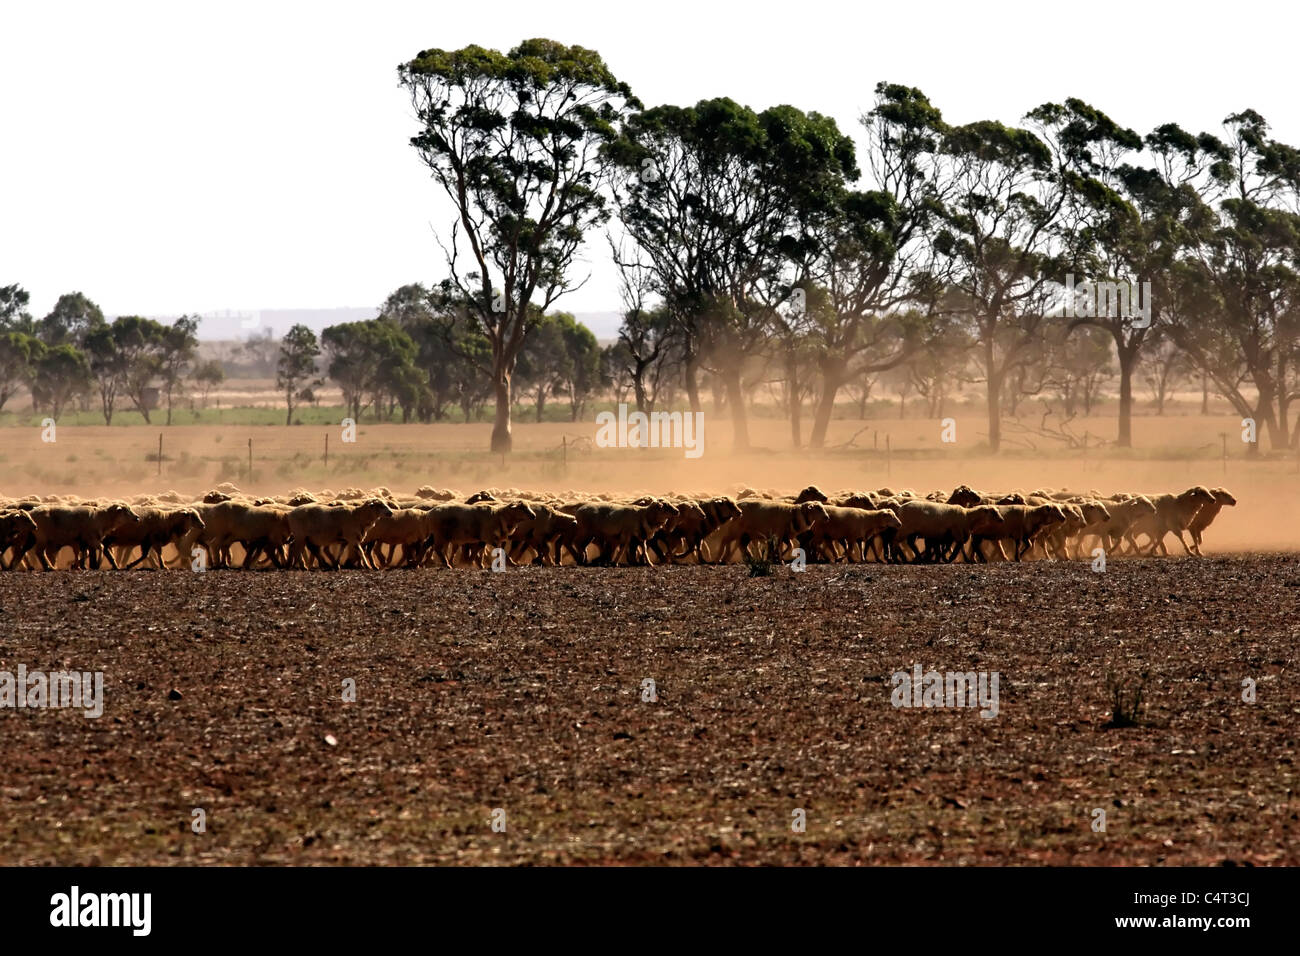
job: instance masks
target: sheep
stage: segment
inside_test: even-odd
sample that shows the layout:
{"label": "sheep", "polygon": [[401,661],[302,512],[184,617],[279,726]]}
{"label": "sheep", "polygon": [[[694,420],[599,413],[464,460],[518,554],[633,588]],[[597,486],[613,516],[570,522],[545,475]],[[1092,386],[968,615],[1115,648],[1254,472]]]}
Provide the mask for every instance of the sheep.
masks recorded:
{"label": "sheep", "polygon": [[483,501],[473,504],[445,503],[427,510],[428,534],[425,544],[425,554],[431,549],[444,567],[450,568],[457,557],[480,567],[489,547],[501,547],[507,551],[506,558],[509,563],[510,537],[516,527],[524,521],[536,518],[536,512],[525,502],[498,504]]}
{"label": "sheep", "polygon": [[[360,547],[368,529],[383,516],[392,514],[393,508],[382,499],[373,498],[351,507],[334,507],[317,504],[298,506],[287,512],[286,519],[293,539],[289,562],[292,567],[306,567],[303,549],[309,551],[319,564],[336,570],[348,561],[355,560],[367,569],[374,567]],[[344,547],[339,560],[331,560],[327,548],[339,543]]]}
{"label": "sheep", "polygon": [[845,560],[853,561],[853,549],[857,546],[858,560],[865,561],[869,547],[875,545],[877,560],[883,560],[884,550],[902,524],[899,518],[890,510],[869,510],[826,505],[826,520],[817,522],[812,528],[808,553],[833,562],[839,561],[841,547]]}
{"label": "sheep", "polygon": [[1111,517],[1093,523],[1082,530],[1077,538],[1078,550],[1076,557],[1083,557],[1084,543],[1089,536],[1095,536],[1097,543],[1107,551],[1113,551],[1120,542],[1126,539],[1133,525],[1145,515],[1153,515],[1156,509],[1152,501],[1144,496],[1125,496],[1117,499],[1113,497],[1102,501]]}
{"label": "sheep", "polygon": [[1201,556],[1201,547],[1203,533],[1217,516],[1223,506],[1235,506],[1237,502],[1236,498],[1223,487],[1212,489],[1213,502],[1202,506],[1188,526],[1188,530],[1193,542],[1192,549],[1197,556]]}
{"label": "sheep", "polygon": [[[7,570],[15,568],[21,559],[35,544],[36,524],[29,512],[20,510],[11,510],[0,513],[0,566]],[[6,565],[3,561],[3,556],[11,547],[14,552],[14,558]]]}
{"label": "sheep", "polygon": [[[895,563],[907,559],[907,548],[913,552],[914,560],[932,562],[938,560],[951,561],[969,538],[969,516],[965,507],[915,498],[899,506],[896,512],[902,526],[895,534],[895,545],[892,556]],[[917,542],[923,538],[926,546],[922,550]]]}
{"label": "sheep", "polygon": [[511,535],[511,544],[509,555],[511,563],[518,564],[529,551],[533,552],[532,563],[554,566],[561,564],[563,541],[571,538],[576,526],[576,518],[546,504],[530,502],[529,506],[534,514],[533,518],[524,520],[517,525]]}
{"label": "sheep", "polygon": [[1014,560],[1018,562],[1028,553],[1035,537],[1052,526],[1066,521],[1066,511],[1058,504],[1014,505],[983,506],[973,509],[970,527],[971,549],[971,560],[988,561],[980,546],[985,540],[993,543],[997,554],[1010,561],[1001,548],[1001,541],[1010,541],[1013,546]]}
{"label": "sheep", "polygon": [[117,548],[116,563],[121,564],[135,547],[140,549],[140,557],[122,567],[129,569],[147,561],[153,551],[157,569],[165,568],[162,556],[163,551],[169,544],[179,548],[180,542],[197,529],[201,529],[204,525],[198,511],[192,508],[172,509],[153,507],[138,507],[133,509],[139,518],[139,522],[122,524],[104,539],[105,549]]}
{"label": "sheep", "polygon": [[85,505],[75,506],[45,505],[32,509],[29,513],[36,526],[31,547],[46,572],[52,570],[63,547],[70,547],[74,552],[74,566],[84,568],[88,562],[91,569],[99,569],[101,553],[115,570],[118,566],[112,552],[103,548],[104,539],[123,526],[136,523],[140,520],[131,507],[120,502],[103,506]]}
{"label": "sheep", "polygon": [[1135,552],[1141,552],[1136,539],[1138,534],[1148,534],[1150,541],[1147,555],[1169,555],[1164,540],[1168,533],[1175,533],[1187,554],[1193,554],[1183,536],[1183,531],[1187,530],[1201,507],[1215,504],[1215,496],[1210,490],[1202,486],[1195,486],[1177,495],[1163,494],[1152,496],[1150,500],[1155,506],[1154,514],[1137,519],[1128,531],[1126,538]]}
{"label": "sheep", "polygon": [[737,554],[749,554],[750,543],[759,542],[767,554],[769,542],[776,541],[778,559],[786,545],[827,517],[826,507],[817,501],[797,504],[755,499],[747,499],[738,503],[741,514],[724,526],[720,539],[717,563],[725,563]]}
{"label": "sheep", "polygon": [[598,546],[604,563],[617,563],[622,556],[630,564],[635,562],[639,552],[647,564],[653,565],[649,549],[643,545],[678,514],[676,507],[664,501],[656,500],[643,506],[600,503],[583,504],[574,511],[576,524],[569,550],[577,563],[585,565],[588,546],[594,543]]}
{"label": "sheep", "polygon": [[660,546],[672,548],[674,541],[681,550],[670,553],[675,561],[694,555],[697,562],[706,563],[710,556],[710,550],[706,542],[730,522],[741,515],[741,510],[736,501],[724,496],[696,499],[696,508],[679,513],[671,531],[664,529],[652,539],[652,545],[661,557]]}
{"label": "sheep", "polygon": [[[183,538],[178,546],[183,561],[190,554],[195,544],[201,544],[206,548],[211,566],[215,568],[225,568],[231,565],[230,546],[238,542],[244,550],[243,568],[250,568],[261,554],[265,553],[275,567],[282,567],[281,550],[289,543],[292,533],[288,520],[288,515],[297,510],[281,506],[260,506],[247,502],[231,500],[196,508],[203,525],[199,531]],[[323,505],[299,507],[328,507]]]}

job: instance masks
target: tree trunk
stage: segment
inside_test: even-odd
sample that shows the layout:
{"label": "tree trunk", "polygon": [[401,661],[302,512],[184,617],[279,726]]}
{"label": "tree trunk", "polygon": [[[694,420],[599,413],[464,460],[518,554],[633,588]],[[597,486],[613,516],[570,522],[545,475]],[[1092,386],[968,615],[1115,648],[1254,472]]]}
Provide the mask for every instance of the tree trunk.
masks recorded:
{"label": "tree trunk", "polygon": [[1286,352],[1280,350],[1277,360],[1278,372],[1277,381],[1282,384],[1277,393],[1277,415],[1276,419],[1277,439],[1274,443],[1275,450],[1284,448],[1290,449],[1289,409],[1291,404],[1288,391],[1288,380],[1287,357]]}
{"label": "tree trunk", "polygon": [[996,454],[1000,449],[1001,434],[1000,427],[1001,414],[1002,382],[1001,375],[993,373],[991,369],[992,361],[989,365],[990,370],[987,375],[988,440],[990,451]]}
{"label": "tree trunk", "polygon": [[648,413],[648,398],[645,381],[648,364],[638,357],[635,361],[632,371],[632,381],[637,411]]}
{"label": "tree trunk", "polygon": [[733,420],[734,438],[733,446],[735,450],[740,451],[749,449],[746,412],[740,372],[738,368],[727,371],[723,376],[723,381]]}
{"label": "tree trunk", "polygon": [[843,364],[838,362],[824,362],[821,367],[822,377],[822,391],[814,413],[814,422],[809,447],[816,448],[823,448],[832,416],[836,394],[843,384]]}
{"label": "tree trunk", "polygon": [[793,348],[787,347],[785,357],[786,372],[792,442],[794,448],[798,449],[802,447],[801,424],[801,400],[799,390],[798,366],[796,353]]}
{"label": "tree trunk", "polygon": [[1202,389],[1202,395],[1201,414],[1206,417],[1209,413],[1208,396],[1208,374],[1202,369],[1201,379]]}
{"label": "tree trunk", "polygon": [[494,384],[494,391],[496,404],[494,425],[491,437],[491,452],[504,455],[512,450],[511,405],[511,379],[509,373],[502,371],[497,374]]}
{"label": "tree trunk", "polygon": [[1136,350],[1128,350],[1122,347],[1118,351],[1120,375],[1117,448],[1132,448],[1131,420],[1132,416],[1132,377],[1137,355]]}
{"label": "tree trunk", "polygon": [[702,411],[702,405],[699,392],[698,373],[698,359],[694,351],[687,351],[684,362],[684,386],[687,391],[691,412],[698,413]]}

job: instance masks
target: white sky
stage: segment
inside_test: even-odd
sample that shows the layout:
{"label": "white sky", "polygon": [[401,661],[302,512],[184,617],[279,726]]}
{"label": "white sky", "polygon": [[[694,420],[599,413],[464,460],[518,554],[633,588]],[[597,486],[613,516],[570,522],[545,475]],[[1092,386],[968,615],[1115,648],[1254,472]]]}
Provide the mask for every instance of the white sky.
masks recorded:
{"label": "white sky", "polygon": [[[83,290],[111,315],[376,305],[403,282],[438,280],[445,270],[431,230],[449,228],[424,169],[406,140],[416,129],[395,66],[424,48],[478,44],[506,50],[525,37],[542,36],[595,48],[648,106],[726,95],[758,109],[782,102],[832,115],[852,132],[879,79],[919,86],[952,122],[989,118],[1012,122],[1040,103],[1077,95],[1142,134],[1165,120],[1216,132],[1226,114],[1251,106],[1267,117],[1279,137],[1300,145],[1295,82],[1297,8],[1290,3],[1236,2],[1226,9],[1199,2],[893,2],[594,2],[352,3],[226,2],[218,4],[22,2],[0,0],[0,286],[19,281],[32,295],[32,313],[40,317],[65,291]],[[555,306],[572,312],[618,309],[617,283],[601,236],[590,246],[590,283]]]}

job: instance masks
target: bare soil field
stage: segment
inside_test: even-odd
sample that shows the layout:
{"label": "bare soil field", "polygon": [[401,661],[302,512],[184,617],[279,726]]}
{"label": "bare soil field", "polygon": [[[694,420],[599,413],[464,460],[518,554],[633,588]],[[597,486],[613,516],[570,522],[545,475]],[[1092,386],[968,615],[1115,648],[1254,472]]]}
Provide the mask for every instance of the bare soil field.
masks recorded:
{"label": "bare soil field", "polygon": [[[97,720],[69,710],[0,710],[0,864],[1139,864],[1300,864],[1300,817],[1295,760],[1300,723],[1296,645],[1300,627],[1300,569],[1293,555],[1237,555],[1196,559],[1114,560],[1099,574],[1085,562],[976,566],[816,566],[751,578],[744,567],[353,572],[62,572],[0,575],[0,668],[103,670],[106,708]],[[891,674],[923,668],[999,672],[999,712],[891,707]],[[1137,726],[1111,729],[1113,683],[1135,689],[1145,675],[1146,702]],[[194,808],[206,811],[206,833],[191,831]],[[1243,679],[1258,682],[1255,703],[1242,701]],[[794,810],[806,811],[806,832],[791,830]],[[356,702],[343,702],[344,681],[356,681]],[[1096,809],[1106,810],[1106,832],[1093,831]],[[491,828],[496,809],[504,810],[505,832]]]}

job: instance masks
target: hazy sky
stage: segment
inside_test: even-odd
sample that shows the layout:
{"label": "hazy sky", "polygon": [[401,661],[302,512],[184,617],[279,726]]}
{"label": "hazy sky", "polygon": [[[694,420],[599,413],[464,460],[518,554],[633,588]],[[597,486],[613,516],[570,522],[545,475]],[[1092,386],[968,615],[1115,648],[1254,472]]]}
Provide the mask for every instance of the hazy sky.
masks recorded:
{"label": "hazy sky", "polygon": [[[33,314],[43,315],[62,291],[83,290],[111,315],[375,305],[404,282],[437,280],[445,270],[432,232],[450,227],[424,169],[407,141],[416,128],[394,68],[423,48],[478,44],[506,50],[525,37],[542,36],[594,48],[647,105],[725,95],[759,109],[782,102],[827,113],[853,131],[879,79],[919,86],[952,122],[993,118],[1012,123],[1039,103],[1076,95],[1141,133],[1164,121],[1217,132],[1223,116],[1249,106],[1263,113],[1283,140],[1300,144],[1300,121],[1295,104],[1296,7],[1282,3],[1117,3],[841,2],[508,2],[226,3],[222,4],[0,2],[5,37],[0,64],[0,285],[19,282],[31,292]],[[555,307],[584,312],[619,308],[615,277],[602,238],[589,248],[590,283]]]}

